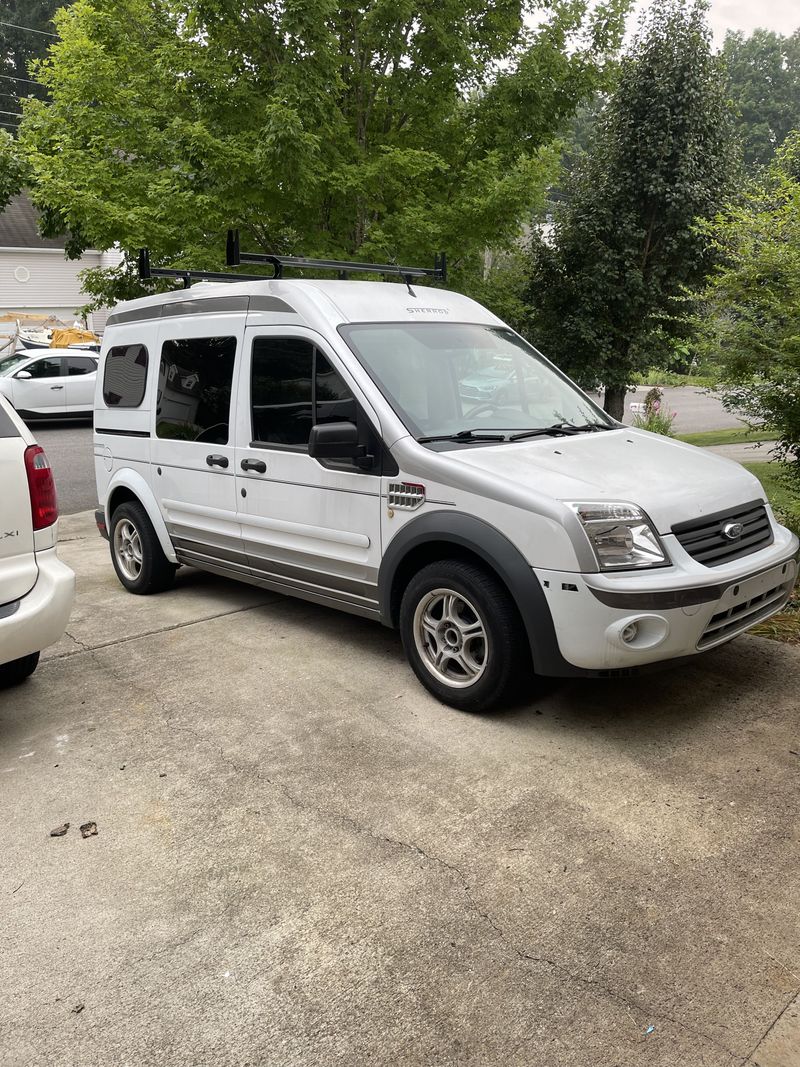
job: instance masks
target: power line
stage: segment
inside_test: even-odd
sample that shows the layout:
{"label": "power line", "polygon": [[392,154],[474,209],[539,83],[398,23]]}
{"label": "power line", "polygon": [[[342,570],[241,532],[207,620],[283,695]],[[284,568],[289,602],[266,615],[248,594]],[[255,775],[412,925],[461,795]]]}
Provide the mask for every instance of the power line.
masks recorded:
{"label": "power line", "polygon": [[33,28],[7,22],[0,20],[0,26],[3,26],[11,28],[24,30],[28,32],[32,32],[43,35],[58,39],[58,35]]}
{"label": "power line", "polygon": [[17,82],[24,82],[30,84],[39,85],[43,85],[43,83],[33,80],[25,78],[15,77],[0,74],[0,79],[12,81]]}
{"label": "power line", "polygon": [[8,111],[0,110],[0,114],[9,115],[9,116],[22,118],[22,113],[15,113]]}

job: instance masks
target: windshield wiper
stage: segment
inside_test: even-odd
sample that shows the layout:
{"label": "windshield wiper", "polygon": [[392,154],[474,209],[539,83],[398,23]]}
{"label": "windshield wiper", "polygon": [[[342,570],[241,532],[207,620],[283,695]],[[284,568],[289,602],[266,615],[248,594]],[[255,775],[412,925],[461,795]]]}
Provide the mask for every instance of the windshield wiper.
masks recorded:
{"label": "windshield wiper", "polygon": [[615,422],[611,424],[599,422],[588,422],[574,427],[577,429],[587,431],[604,431],[622,428],[622,424]]}
{"label": "windshield wiper", "polygon": [[566,436],[613,429],[618,427],[596,422],[589,422],[579,425],[561,422],[547,427],[536,428],[511,435],[508,440],[512,442],[536,436],[553,435],[562,435]]}
{"label": "windshield wiper", "polygon": [[465,429],[452,434],[447,434],[421,437],[417,439],[419,443],[427,443],[441,441],[496,441],[501,442],[507,440],[504,434],[496,434],[492,435],[486,434],[476,434],[472,429]]}

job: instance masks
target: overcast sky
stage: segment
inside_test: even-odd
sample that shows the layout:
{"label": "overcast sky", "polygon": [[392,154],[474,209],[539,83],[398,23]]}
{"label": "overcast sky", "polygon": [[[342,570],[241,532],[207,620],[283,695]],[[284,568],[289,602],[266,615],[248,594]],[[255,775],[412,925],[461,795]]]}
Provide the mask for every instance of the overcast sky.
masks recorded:
{"label": "overcast sky", "polygon": [[[800,2],[796,0],[711,0],[709,19],[714,34],[715,44],[721,45],[727,30],[742,30],[748,33],[758,27],[764,27],[785,34],[791,33],[800,26]],[[649,6],[648,0],[640,0],[637,4],[637,13]],[[634,18],[629,25],[635,25]]]}
{"label": "overcast sky", "polygon": [[800,4],[795,0],[727,0],[712,0],[709,16],[717,43],[721,43],[727,30],[741,30],[749,32],[758,27],[764,27],[785,34],[791,33],[800,26]]}

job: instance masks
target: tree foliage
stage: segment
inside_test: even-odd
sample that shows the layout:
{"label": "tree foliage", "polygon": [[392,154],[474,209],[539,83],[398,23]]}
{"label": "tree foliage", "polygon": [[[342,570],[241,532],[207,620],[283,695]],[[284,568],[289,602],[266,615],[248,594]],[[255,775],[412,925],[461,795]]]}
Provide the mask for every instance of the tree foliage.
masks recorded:
{"label": "tree foliage", "polygon": [[1,213],[12,197],[20,191],[27,177],[27,169],[12,136],[4,130],[0,129],[0,211]]}
{"label": "tree foliage", "polygon": [[737,130],[743,146],[747,166],[766,165],[771,161],[776,150],[792,130],[800,126],[800,28],[790,37],[763,29],[756,29],[749,37],[741,32],[727,32],[722,52],[728,68],[730,91],[737,110]]}
{"label": "tree foliage", "polygon": [[566,202],[557,208],[552,235],[537,234],[531,245],[531,275],[528,289],[532,336],[545,352],[588,387],[606,386],[606,408],[620,419],[626,389],[634,373],[654,363],[672,338],[681,333],[682,287],[701,281],[711,264],[706,240],[696,230],[695,219],[713,216],[723,201],[735,163],[722,64],[712,55],[704,3],[656,0],[630,51],[623,59],[617,88],[602,116],[589,150],[566,187]]}
{"label": "tree foliage", "polygon": [[[791,135],[764,177],[738,202],[705,227],[723,261],[706,286],[699,324],[703,347],[721,363],[726,381],[726,403],[752,420],[766,423],[778,432],[782,457],[800,460],[800,133]],[[787,466],[800,485],[800,462]]]}
{"label": "tree foliage", "polygon": [[[55,16],[61,38],[37,72],[51,94],[49,102],[27,104],[19,140],[33,174],[34,196],[50,231],[69,231],[71,252],[118,243],[127,252],[149,245],[155,262],[219,268],[228,226],[240,227],[243,247],[293,254],[427,260],[437,248],[447,249],[463,272],[481,278],[484,246],[510,246],[555,171],[554,134],[569,113],[603,82],[605,59],[618,45],[629,0],[542,0],[534,5],[543,17],[535,29],[526,28],[525,5],[517,0],[284,0],[268,5],[252,0],[79,0]],[[116,276],[94,277],[89,283],[106,297],[131,290],[127,267]]]}

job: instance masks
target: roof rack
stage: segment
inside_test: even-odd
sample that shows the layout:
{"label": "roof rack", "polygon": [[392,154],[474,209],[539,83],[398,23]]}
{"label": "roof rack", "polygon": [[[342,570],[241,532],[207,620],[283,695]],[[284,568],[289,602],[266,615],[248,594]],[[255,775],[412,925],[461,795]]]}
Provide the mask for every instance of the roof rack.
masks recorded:
{"label": "roof rack", "polygon": [[189,289],[194,281],[214,281],[229,282],[252,281],[265,281],[264,275],[245,275],[236,273],[193,270],[178,268],[151,268],[149,258],[149,251],[146,247],[138,251],[138,272],[141,280],[146,280],[157,277],[178,278],[182,280],[184,289]]}
{"label": "roof rack", "polygon": [[[376,273],[401,277],[408,286],[412,278],[428,277],[443,281],[447,280],[446,252],[435,254],[433,268],[411,267],[394,264],[382,264],[309,258],[240,252],[238,230],[229,230],[227,236],[226,261],[228,266],[238,266],[243,263],[266,264],[273,266],[273,279],[281,279],[286,268],[336,271],[342,279],[354,272]],[[186,290],[196,281],[210,281],[229,282],[270,280],[261,275],[196,270],[177,268],[155,268],[150,266],[148,248],[140,248],[138,254],[138,272],[141,280],[160,277],[181,279]]]}
{"label": "roof rack", "polygon": [[228,266],[238,266],[243,263],[256,263],[273,265],[274,271],[273,278],[281,279],[285,268],[296,269],[333,270],[344,277],[353,272],[370,273],[399,276],[407,282],[411,278],[429,277],[438,280],[447,281],[446,252],[435,254],[433,268],[429,268],[402,266],[396,263],[385,264],[286,256],[267,253],[245,253],[240,251],[238,230],[229,230],[227,235],[226,260]]}

